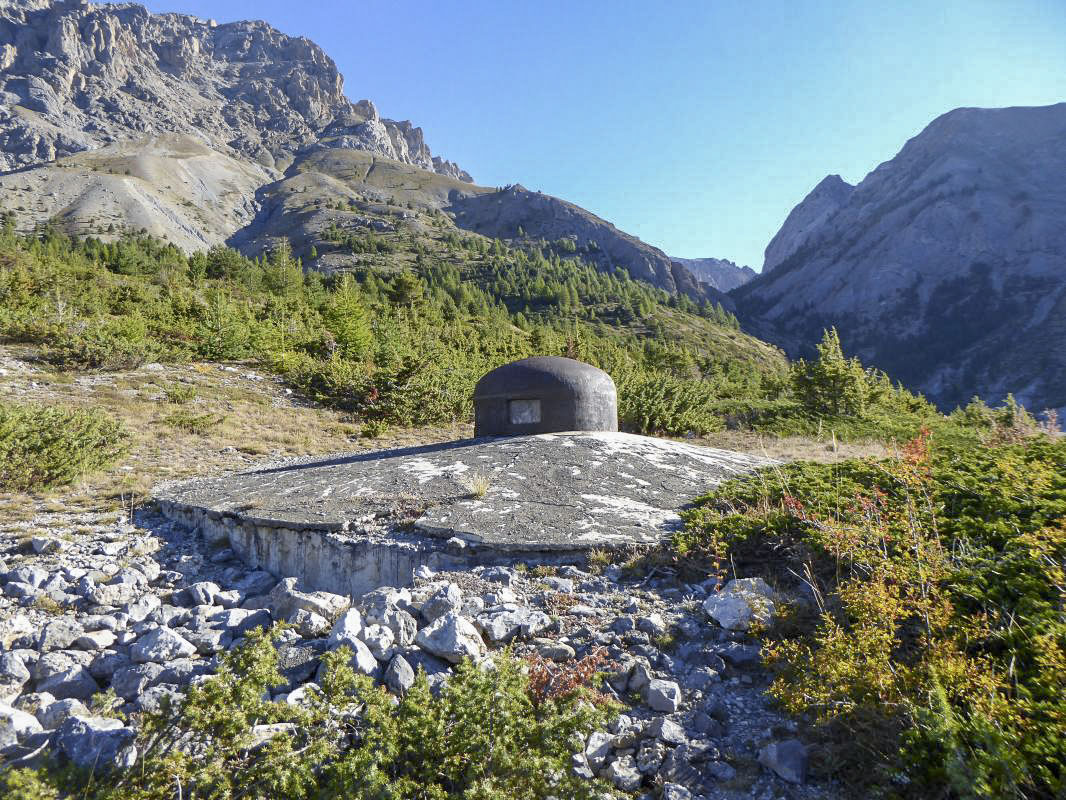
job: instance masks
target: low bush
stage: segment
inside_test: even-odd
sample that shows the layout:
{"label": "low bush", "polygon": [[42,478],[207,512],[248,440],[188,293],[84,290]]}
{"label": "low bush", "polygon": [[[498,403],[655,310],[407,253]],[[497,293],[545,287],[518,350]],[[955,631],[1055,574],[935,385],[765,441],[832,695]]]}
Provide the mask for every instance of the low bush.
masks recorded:
{"label": "low bush", "polygon": [[[306,707],[268,701],[268,689],[283,684],[273,635],[256,629],[242,646],[224,655],[216,676],[191,688],[182,704],[144,715],[139,734],[137,764],[125,771],[90,775],[67,770],[18,770],[0,773],[0,795],[5,797],[72,796],[94,800],[171,800],[175,797],[256,798],[383,800],[474,798],[481,800],[539,800],[551,797],[588,798],[603,796],[605,785],[577,778],[570,773],[571,743],[605,723],[610,707],[589,702],[579,680],[560,692],[535,694],[521,661],[504,652],[486,669],[467,663],[460,665],[436,698],[421,671],[411,689],[399,702],[369,678],[355,673],[349,665],[350,652],[344,647],[325,655],[326,673],[319,692],[313,692]],[[256,736],[257,725],[276,725],[278,732],[265,740]]]}
{"label": "low bush", "polygon": [[225,418],[221,416],[209,413],[197,414],[187,410],[181,409],[165,416],[162,421],[172,427],[190,433],[202,435],[206,433],[223,422]]}
{"label": "low bush", "polygon": [[45,361],[64,369],[114,371],[135,369],[160,354],[162,349],[147,337],[145,324],[136,318],[123,318],[112,322],[73,327],[60,334],[53,335],[44,352]]}
{"label": "low bush", "polygon": [[57,406],[25,405],[0,402],[0,489],[11,491],[37,490],[67,484],[92,471],[108,465],[125,451],[128,435],[120,424],[98,408],[77,409]]}
{"label": "low bush", "polygon": [[1003,443],[1004,432],[1016,429],[1004,418],[983,443],[921,435],[890,461],[855,460],[833,465],[794,463],[723,485],[686,514],[686,528],[674,540],[677,554],[686,568],[708,570],[731,562],[742,575],[761,574],[802,598],[768,634],[767,654],[776,676],[772,691],[788,710],[809,713],[822,746],[821,767],[863,797],[1054,798],[1066,795],[1066,552],[1066,440],[1039,434]]}
{"label": "low bush", "polygon": [[195,400],[197,393],[196,387],[182,384],[174,384],[164,388],[164,399],[169,404],[182,405],[187,404]]}
{"label": "low bush", "polygon": [[690,433],[702,434],[722,429],[722,418],[711,411],[714,392],[710,385],[701,381],[680,379],[665,375],[641,374],[619,382],[619,421],[623,428],[641,433],[654,434],[682,435]]}

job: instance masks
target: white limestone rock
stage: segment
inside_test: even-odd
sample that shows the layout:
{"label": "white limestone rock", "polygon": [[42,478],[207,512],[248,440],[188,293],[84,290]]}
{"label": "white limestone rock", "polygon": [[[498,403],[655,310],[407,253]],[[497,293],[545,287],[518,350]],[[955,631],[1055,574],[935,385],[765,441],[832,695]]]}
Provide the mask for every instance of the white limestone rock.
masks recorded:
{"label": "white limestone rock", "polygon": [[105,771],[110,768],[128,768],[136,761],[137,751],[134,743],[136,735],[132,729],[125,727],[118,719],[102,717],[83,717],[71,716],[64,721],[57,736],[56,742],[60,750],[79,768]]}
{"label": "white limestone rock", "polygon": [[32,734],[41,732],[43,728],[39,721],[33,715],[5,704],[0,704],[0,748],[19,743],[22,739]]}
{"label": "white limestone rock", "polygon": [[451,663],[459,663],[465,658],[478,659],[486,653],[485,645],[478,631],[470,621],[454,613],[448,613],[436,620],[430,625],[418,632],[415,643],[432,654]]}
{"label": "white limestone rock", "polygon": [[704,601],[703,610],[722,627],[730,630],[745,631],[750,629],[754,622],[766,627],[773,621],[776,611],[773,591],[765,581],[760,578],[731,580],[720,592],[713,594]]}
{"label": "white limestone rock", "polygon": [[276,619],[287,619],[296,609],[304,609],[318,614],[328,620],[333,620],[351,605],[350,598],[341,595],[323,591],[303,592],[298,587],[298,578],[291,577],[283,580],[270,593],[270,604],[271,615]]}
{"label": "white limestone rock", "polygon": [[156,628],[139,638],[133,645],[130,651],[131,659],[136,663],[152,662],[157,663],[164,663],[179,658],[191,656],[196,653],[196,647],[175,631],[164,627]]}

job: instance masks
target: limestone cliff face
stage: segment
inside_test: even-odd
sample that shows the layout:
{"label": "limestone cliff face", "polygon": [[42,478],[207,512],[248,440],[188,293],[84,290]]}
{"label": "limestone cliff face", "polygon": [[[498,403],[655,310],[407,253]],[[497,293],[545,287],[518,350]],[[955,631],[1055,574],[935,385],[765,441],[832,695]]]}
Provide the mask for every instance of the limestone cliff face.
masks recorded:
{"label": "limestone cliff face", "polygon": [[767,267],[761,276],[732,293],[742,316],[755,330],[795,354],[807,352],[826,326],[837,325],[845,347],[948,408],[967,401],[975,394],[996,402],[1010,392],[1032,409],[1066,408],[1066,171],[1066,105],[1033,108],[958,109],[941,116],[853,189],[831,178],[795,209],[767,251]]}
{"label": "limestone cliff face", "polygon": [[704,282],[721,292],[728,292],[745,284],[754,278],[757,274],[751,267],[738,265],[730,260],[714,258],[704,258],[690,259],[674,257],[673,261],[680,264],[690,270],[699,281]]}
{"label": "limestone cliff face", "polygon": [[813,232],[817,230],[846,203],[854,187],[841,179],[839,175],[833,174],[826,177],[790,212],[782,227],[767,246],[764,259],[763,272],[769,272],[789,258],[804,246]]}
{"label": "limestone cliff face", "polygon": [[304,38],[286,36],[260,20],[223,24],[179,14],[152,14],[139,5],[91,5],[79,1],[2,0],[0,12],[0,170],[9,170],[126,140],[172,133],[194,135],[213,148],[251,160],[269,168],[286,169],[297,153],[319,145],[364,149],[389,158],[470,181],[470,176],[455,165],[433,157],[418,126],[380,118],[373,103],[348,101],[337,66],[316,44]]}

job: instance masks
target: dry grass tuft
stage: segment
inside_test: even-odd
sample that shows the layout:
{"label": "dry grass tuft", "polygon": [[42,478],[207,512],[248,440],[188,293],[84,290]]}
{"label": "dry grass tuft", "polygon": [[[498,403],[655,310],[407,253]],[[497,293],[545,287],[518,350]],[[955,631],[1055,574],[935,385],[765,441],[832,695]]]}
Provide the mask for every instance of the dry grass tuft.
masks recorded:
{"label": "dry grass tuft", "polygon": [[480,473],[473,473],[464,480],[464,487],[472,498],[481,499],[486,496],[492,485],[490,477]]}

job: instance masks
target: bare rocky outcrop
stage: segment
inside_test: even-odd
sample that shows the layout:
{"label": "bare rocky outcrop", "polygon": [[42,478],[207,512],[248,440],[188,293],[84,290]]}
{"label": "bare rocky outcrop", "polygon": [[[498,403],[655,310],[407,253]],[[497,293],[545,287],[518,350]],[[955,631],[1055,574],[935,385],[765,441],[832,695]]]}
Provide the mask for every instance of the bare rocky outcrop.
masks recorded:
{"label": "bare rocky outcrop", "polygon": [[354,147],[466,180],[471,177],[452,163],[433,157],[418,126],[381,118],[371,101],[350,102],[344,94],[343,80],[333,61],[310,39],[285,35],[261,20],[221,24],[181,14],[152,14],[139,5],[91,5],[77,0],[0,2],[0,168],[10,170],[120,141],[171,133],[194,135],[216,150],[250,159],[266,167],[284,169],[299,152],[315,146]]}
{"label": "bare rocky outcrop", "polygon": [[763,271],[768,272],[787,260],[804,246],[813,233],[829,220],[847,201],[855,187],[847,183],[838,175],[833,174],[825,177],[790,213],[781,228],[768,245],[765,251]]}
{"label": "bare rocky outcrop", "polygon": [[847,349],[948,409],[978,395],[994,403],[1011,393],[1034,412],[1046,408],[1066,409],[1066,351],[1060,346],[1066,331],[1066,196],[1061,176],[1066,175],[1066,103],[1051,106],[954,110],[938,118],[853,189],[832,176],[795,209],[769,248],[763,274],[731,295],[752,332],[777,343],[793,354],[807,354],[827,326],[836,326]]}

